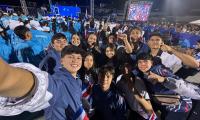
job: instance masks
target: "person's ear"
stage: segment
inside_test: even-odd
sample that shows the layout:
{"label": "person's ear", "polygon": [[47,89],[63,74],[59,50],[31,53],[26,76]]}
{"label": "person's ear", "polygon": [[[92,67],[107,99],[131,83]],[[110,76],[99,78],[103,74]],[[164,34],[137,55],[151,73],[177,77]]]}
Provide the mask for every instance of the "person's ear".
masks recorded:
{"label": "person's ear", "polygon": [[32,34],[30,32],[26,32],[25,34],[25,38],[26,40],[30,40],[32,38]]}
{"label": "person's ear", "polygon": [[161,41],[161,46],[165,44],[163,43],[165,42]]}
{"label": "person's ear", "polygon": [[62,66],[64,66],[63,63],[64,61],[62,57],[60,61]]}
{"label": "person's ear", "polygon": [[138,67],[138,63],[137,62],[135,66]]}
{"label": "person's ear", "polygon": [[150,43],[148,42],[151,40],[147,40],[147,45],[149,46]]}
{"label": "person's ear", "polygon": [[50,43],[50,45],[53,49],[54,47],[53,43]]}
{"label": "person's ear", "polygon": [[154,64],[153,60],[151,60],[151,66],[155,65]]}

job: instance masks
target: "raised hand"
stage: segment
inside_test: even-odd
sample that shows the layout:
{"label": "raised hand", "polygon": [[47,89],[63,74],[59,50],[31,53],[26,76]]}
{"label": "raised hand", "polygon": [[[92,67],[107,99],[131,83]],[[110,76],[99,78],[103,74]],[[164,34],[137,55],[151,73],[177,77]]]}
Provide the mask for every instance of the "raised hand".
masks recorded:
{"label": "raised hand", "polygon": [[171,53],[173,49],[169,46],[164,44],[162,46],[161,44],[161,49],[162,51]]}
{"label": "raised hand", "polygon": [[128,39],[126,34],[118,34],[117,37],[122,40],[125,41],[129,40]]}

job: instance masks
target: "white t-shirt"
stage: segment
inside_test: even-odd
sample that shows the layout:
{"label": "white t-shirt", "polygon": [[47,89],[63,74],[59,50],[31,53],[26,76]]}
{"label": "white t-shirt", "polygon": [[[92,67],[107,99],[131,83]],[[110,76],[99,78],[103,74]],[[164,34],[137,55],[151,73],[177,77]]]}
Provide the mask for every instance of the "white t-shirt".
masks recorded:
{"label": "white t-shirt", "polygon": [[170,54],[166,52],[162,52],[162,53],[160,57],[163,65],[164,65],[169,68],[174,72],[177,70],[174,70],[178,68],[176,68],[177,66],[181,67],[182,66],[182,62],[178,57],[173,54]]}
{"label": "white t-shirt", "polygon": [[[47,73],[32,65],[27,63],[15,63],[17,64],[12,64],[10,65],[16,67],[20,68],[25,69],[31,72],[35,75],[35,90],[33,94],[28,100],[25,98],[21,100],[17,101],[15,101],[16,99],[17,98],[0,97],[0,115],[5,116],[10,116],[19,114],[25,111],[33,112],[42,110],[42,109],[46,108],[50,105],[48,101],[54,96],[49,92],[47,91],[48,85],[48,73]],[[14,100],[15,102],[13,102]]]}

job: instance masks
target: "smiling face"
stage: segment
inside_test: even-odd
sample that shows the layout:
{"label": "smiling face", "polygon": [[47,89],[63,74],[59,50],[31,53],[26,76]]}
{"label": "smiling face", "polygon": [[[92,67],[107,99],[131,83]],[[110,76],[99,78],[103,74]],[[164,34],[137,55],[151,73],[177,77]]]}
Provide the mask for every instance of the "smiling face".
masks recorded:
{"label": "smiling face", "polygon": [[105,52],[106,56],[110,59],[115,55],[115,50],[109,47],[107,47]]}
{"label": "smiling face", "polygon": [[114,39],[115,39],[113,35],[110,35],[108,38],[108,43],[114,44],[112,43],[114,43]]}
{"label": "smiling face", "polygon": [[76,53],[72,54],[74,53],[70,54],[66,54],[62,59],[61,57],[61,63],[64,67],[65,68],[75,77],[76,77],[77,71],[81,68],[82,62],[82,56],[79,54],[74,54]]}
{"label": "smiling face", "polygon": [[160,49],[160,48],[163,43],[162,38],[161,38],[158,36],[152,36],[149,40],[148,42],[148,46],[152,49]]}
{"label": "smiling face", "polygon": [[152,62],[151,60],[138,60],[137,65],[138,65],[138,69],[142,72],[145,73],[151,69],[149,68],[151,68],[153,63]]}
{"label": "smiling face", "polygon": [[84,62],[84,67],[88,70],[92,68],[94,63],[94,61],[93,56],[89,55],[85,57]]}
{"label": "smiling face", "polygon": [[91,47],[92,47],[96,44],[97,38],[95,34],[90,34],[92,35],[89,35],[87,42],[90,48]]}
{"label": "smiling face", "polygon": [[140,30],[138,29],[134,29],[131,31],[130,38],[135,41],[132,42],[137,42],[142,36],[142,34]]}
{"label": "smiling face", "polygon": [[71,40],[72,45],[77,46],[79,46],[81,42],[80,39],[80,37],[76,34],[75,33],[72,37],[72,42]]}

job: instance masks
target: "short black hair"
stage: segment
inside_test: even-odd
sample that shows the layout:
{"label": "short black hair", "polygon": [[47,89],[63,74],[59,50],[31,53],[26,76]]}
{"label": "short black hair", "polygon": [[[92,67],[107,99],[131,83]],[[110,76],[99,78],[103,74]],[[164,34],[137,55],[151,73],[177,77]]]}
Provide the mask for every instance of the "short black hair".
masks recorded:
{"label": "short black hair", "polygon": [[149,39],[154,36],[158,36],[159,37],[163,40],[163,36],[159,33],[157,32],[153,32],[149,37]]}
{"label": "short black hair", "polygon": [[140,60],[152,60],[153,62],[153,56],[148,53],[140,53],[137,57],[137,62]]}
{"label": "short black hair", "polygon": [[25,34],[28,32],[30,32],[30,29],[22,25],[18,26],[14,29],[14,33],[21,39],[25,40],[26,38]]}
{"label": "short black hair", "polygon": [[107,74],[105,73],[109,73],[108,72],[112,74],[114,78],[115,71],[113,66],[109,65],[105,65],[101,67],[99,71],[99,75],[102,77],[103,77]]}
{"label": "short black hair", "polygon": [[69,55],[74,53],[75,54],[80,54],[83,58],[85,55],[85,51],[82,49],[76,46],[72,45],[67,45],[69,46],[65,46],[62,50],[61,53],[61,57],[62,59],[65,55]]}
{"label": "short black hair", "polygon": [[137,26],[133,27],[132,27],[130,31],[131,32],[134,30],[138,30],[142,33],[143,30],[139,27]]}
{"label": "short black hair", "polygon": [[53,35],[51,39],[51,43],[54,43],[54,41],[62,38],[67,40],[66,36],[64,34],[60,33],[57,33]]}

